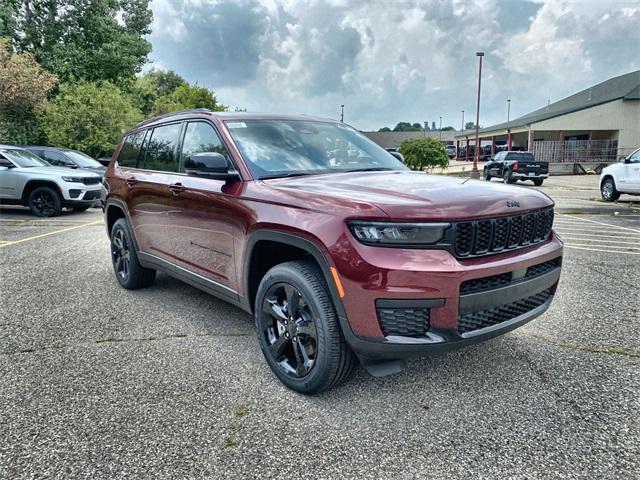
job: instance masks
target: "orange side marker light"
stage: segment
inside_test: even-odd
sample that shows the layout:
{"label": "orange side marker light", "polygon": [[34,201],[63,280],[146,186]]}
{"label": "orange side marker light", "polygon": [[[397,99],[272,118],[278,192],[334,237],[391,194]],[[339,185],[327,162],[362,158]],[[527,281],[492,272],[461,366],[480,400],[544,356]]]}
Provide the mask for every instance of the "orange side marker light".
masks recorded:
{"label": "orange side marker light", "polygon": [[335,267],[330,267],[331,273],[332,275],[338,291],[340,298],[344,298],[345,294],[344,288],[343,287],[338,273]]}

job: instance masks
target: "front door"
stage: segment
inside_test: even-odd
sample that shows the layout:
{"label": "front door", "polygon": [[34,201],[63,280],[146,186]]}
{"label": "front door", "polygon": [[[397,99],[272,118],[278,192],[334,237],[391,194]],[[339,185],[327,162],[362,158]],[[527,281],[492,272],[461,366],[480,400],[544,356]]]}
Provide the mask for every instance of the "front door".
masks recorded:
{"label": "front door", "polygon": [[638,149],[626,159],[630,163],[625,163],[623,167],[624,169],[625,191],[633,193],[640,193],[640,149]]}
{"label": "front door", "polygon": [[[242,218],[238,203],[228,190],[229,185],[224,181],[182,174],[171,187],[173,188],[170,216],[172,229],[176,234],[175,254],[180,266],[218,284],[222,294],[233,295],[238,290],[234,259],[234,231],[238,226],[235,219]],[[230,156],[216,130],[210,123],[203,121],[193,121],[186,124],[181,149],[180,161],[182,170],[192,154],[206,152],[218,152],[230,160]]]}

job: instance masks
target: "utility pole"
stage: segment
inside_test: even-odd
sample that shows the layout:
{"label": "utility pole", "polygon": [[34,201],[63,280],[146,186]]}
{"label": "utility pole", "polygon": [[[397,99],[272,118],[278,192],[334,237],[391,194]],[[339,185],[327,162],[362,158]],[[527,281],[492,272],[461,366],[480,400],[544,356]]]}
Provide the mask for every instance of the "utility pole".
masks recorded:
{"label": "utility pole", "polygon": [[341,104],[341,118],[340,120],[343,124],[344,120],[344,104]]}
{"label": "utility pole", "polygon": [[[510,151],[511,149],[511,129],[509,125],[507,125],[508,133],[507,146],[507,150]],[[510,107],[511,99],[507,99],[507,107],[508,105],[507,114],[507,123],[509,123],[510,119]]]}
{"label": "utility pole", "polygon": [[465,110],[462,110],[462,115],[461,128],[461,132],[464,131],[464,127],[465,123],[464,125]]}
{"label": "utility pole", "polygon": [[484,52],[476,52],[476,56],[479,57],[479,64],[478,83],[477,98],[476,121],[476,134],[474,152],[474,160],[471,175],[472,178],[479,178],[479,173],[478,169],[477,164],[479,160],[480,150],[479,123],[480,102],[481,88],[482,60],[483,62]]}
{"label": "utility pole", "polygon": [[439,120],[439,135],[440,141],[442,138],[442,118],[440,115]]}

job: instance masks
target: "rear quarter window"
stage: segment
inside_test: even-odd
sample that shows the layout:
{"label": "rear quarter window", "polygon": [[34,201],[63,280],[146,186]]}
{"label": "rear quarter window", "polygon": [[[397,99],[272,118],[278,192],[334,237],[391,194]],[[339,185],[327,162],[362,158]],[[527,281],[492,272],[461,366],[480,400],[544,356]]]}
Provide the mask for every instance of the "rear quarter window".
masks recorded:
{"label": "rear quarter window", "polygon": [[136,168],[145,132],[144,129],[140,131],[131,133],[125,137],[117,162],[121,167],[130,168]]}

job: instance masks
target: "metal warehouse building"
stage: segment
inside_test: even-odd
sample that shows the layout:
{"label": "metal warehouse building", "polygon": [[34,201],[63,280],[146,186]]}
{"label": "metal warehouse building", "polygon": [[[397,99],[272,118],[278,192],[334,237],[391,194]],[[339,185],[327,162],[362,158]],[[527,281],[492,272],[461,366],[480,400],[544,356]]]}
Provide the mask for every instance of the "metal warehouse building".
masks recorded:
{"label": "metal warehouse building", "polygon": [[[628,154],[640,146],[640,70],[613,78],[513,120],[480,130],[481,143],[490,142],[494,152],[502,144],[508,148],[521,147],[533,151],[537,159],[545,160],[557,165],[551,166],[556,172],[578,168],[582,164],[600,164],[614,162],[619,156]],[[456,135],[457,146],[474,144],[476,131],[464,131]]]}

